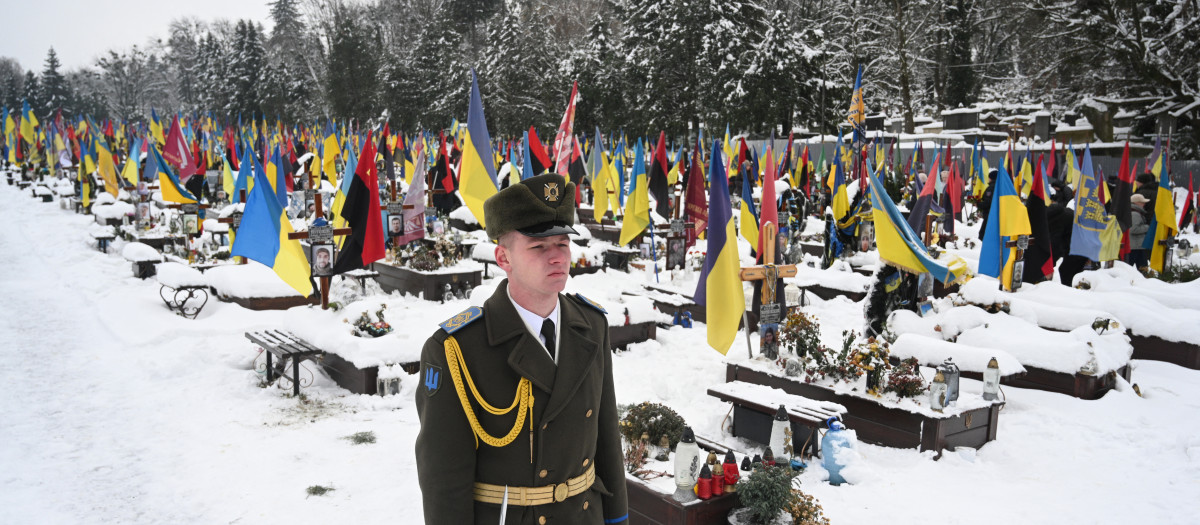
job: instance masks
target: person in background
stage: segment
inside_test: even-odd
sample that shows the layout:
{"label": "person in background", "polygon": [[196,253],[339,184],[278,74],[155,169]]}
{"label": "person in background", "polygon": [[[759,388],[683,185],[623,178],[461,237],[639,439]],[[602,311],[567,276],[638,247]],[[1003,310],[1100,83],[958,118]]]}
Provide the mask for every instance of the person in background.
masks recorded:
{"label": "person in background", "polygon": [[1127,257],[1127,262],[1140,270],[1148,265],[1148,255],[1143,246],[1149,227],[1149,213],[1145,207],[1150,200],[1140,193],[1136,193],[1131,196],[1131,226],[1129,230],[1130,251]]}

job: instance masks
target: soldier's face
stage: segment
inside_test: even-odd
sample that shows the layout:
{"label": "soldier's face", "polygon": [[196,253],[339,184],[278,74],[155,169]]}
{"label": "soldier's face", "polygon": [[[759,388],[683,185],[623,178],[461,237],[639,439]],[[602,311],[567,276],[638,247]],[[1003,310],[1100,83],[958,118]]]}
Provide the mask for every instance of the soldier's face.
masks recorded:
{"label": "soldier's face", "polygon": [[513,235],[498,247],[496,253],[497,264],[508,274],[510,288],[516,288],[538,295],[555,295],[563,290],[569,276],[570,252],[568,235],[561,235],[546,237],[529,237],[518,233]]}

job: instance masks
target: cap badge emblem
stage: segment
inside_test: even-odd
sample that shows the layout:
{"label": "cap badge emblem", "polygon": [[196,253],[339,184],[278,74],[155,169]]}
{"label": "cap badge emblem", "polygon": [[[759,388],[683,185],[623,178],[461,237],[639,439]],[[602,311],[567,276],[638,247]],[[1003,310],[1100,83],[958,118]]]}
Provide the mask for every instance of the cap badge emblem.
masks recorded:
{"label": "cap badge emblem", "polygon": [[550,182],[552,183],[547,183],[544,190],[545,194],[545,199],[551,202],[558,202],[560,195],[560,190],[557,182]]}

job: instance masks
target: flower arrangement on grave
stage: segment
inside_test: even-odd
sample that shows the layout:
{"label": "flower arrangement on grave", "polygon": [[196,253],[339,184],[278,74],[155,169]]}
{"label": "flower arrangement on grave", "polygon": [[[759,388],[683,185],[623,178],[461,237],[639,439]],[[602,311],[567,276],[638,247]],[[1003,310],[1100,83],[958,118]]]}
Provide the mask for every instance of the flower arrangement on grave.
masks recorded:
{"label": "flower arrangement on grave", "polygon": [[807,359],[815,353],[821,351],[820,334],[820,328],[816,317],[796,309],[791,309],[784,321],[779,333],[780,341],[786,349],[801,359]]}
{"label": "flower arrangement on grave", "polygon": [[1119,327],[1119,323],[1113,319],[1098,317],[1093,321],[1092,326],[1093,330],[1102,335],[1109,330],[1115,330]]}
{"label": "flower arrangement on grave", "polygon": [[921,395],[925,390],[924,382],[919,373],[919,361],[914,357],[903,360],[888,375],[887,382],[883,392],[896,394],[899,398],[914,398]]}
{"label": "flower arrangement on grave", "polygon": [[372,322],[367,311],[362,312],[358,320],[356,320],[353,326],[353,334],[360,337],[379,337],[391,332],[394,329],[385,321],[384,314],[387,305],[381,304],[381,307],[375,314],[379,321]]}
{"label": "flower arrangement on grave", "polygon": [[877,396],[883,384],[884,376],[891,367],[888,357],[890,352],[886,341],[877,340],[873,337],[868,337],[866,341],[862,342],[855,346],[849,360],[866,376],[867,392]]}
{"label": "flower arrangement on grave", "polygon": [[750,474],[738,482],[737,490],[741,504],[747,509],[740,512],[740,517],[752,524],[774,524],[788,509],[793,500],[792,485],[793,480],[799,473],[784,465],[772,466],[761,463],[755,463]]}
{"label": "flower arrangement on grave", "polygon": [[842,346],[839,351],[824,347],[814,354],[815,367],[808,370],[807,381],[810,382],[817,378],[828,378],[837,381],[849,382],[861,376],[864,371],[850,360],[855,352],[854,344],[857,334],[849,329],[842,332]]}
{"label": "flower arrangement on grave", "polygon": [[803,492],[797,488],[792,488],[792,496],[784,510],[791,516],[794,525],[829,525],[829,520],[824,517],[822,508],[816,498]]}
{"label": "flower arrangement on grave", "polygon": [[668,440],[668,449],[673,449],[677,444],[682,436],[685,425],[685,420],[669,407],[658,403],[644,402],[627,408],[619,423],[619,431],[626,441],[632,444],[639,440],[641,436],[648,435],[651,442],[655,442],[666,436]]}

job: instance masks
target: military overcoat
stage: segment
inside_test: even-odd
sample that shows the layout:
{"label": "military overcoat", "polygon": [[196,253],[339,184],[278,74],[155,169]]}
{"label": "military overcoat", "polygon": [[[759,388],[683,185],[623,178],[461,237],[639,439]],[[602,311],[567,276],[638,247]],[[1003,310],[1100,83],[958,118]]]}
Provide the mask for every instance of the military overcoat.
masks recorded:
{"label": "military overcoat", "polygon": [[[415,448],[426,523],[439,525],[498,524],[500,505],[473,500],[474,482],[513,487],[540,487],[557,485],[584,474],[594,464],[596,480],[590,489],[559,502],[533,506],[508,505],[506,524],[573,524],[627,523],[627,499],[622,448],[618,428],[607,320],[599,306],[580,296],[560,293],[559,359],[557,365],[522,320],[508,297],[505,279],[481,309],[473,308],[449,321],[428,340],[422,350],[420,385],[416,393],[416,405],[421,425]],[[450,375],[445,342],[451,337],[457,341],[467,369],[481,397],[492,406],[503,409],[513,403],[521,377],[530,379],[533,393],[532,428],[527,418],[513,442],[498,448],[477,440]],[[495,416],[480,407],[469,388],[464,385],[465,394],[483,430],[492,436],[503,437],[514,427],[518,410]]]}

